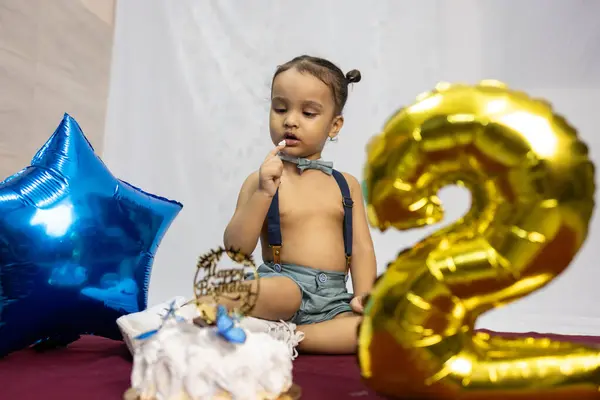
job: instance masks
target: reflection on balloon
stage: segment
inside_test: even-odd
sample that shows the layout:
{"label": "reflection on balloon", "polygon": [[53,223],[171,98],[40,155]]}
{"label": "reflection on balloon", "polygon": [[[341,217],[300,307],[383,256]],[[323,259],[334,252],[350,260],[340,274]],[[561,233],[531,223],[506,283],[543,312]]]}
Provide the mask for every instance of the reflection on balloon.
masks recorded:
{"label": "reflection on balloon", "polygon": [[403,230],[438,223],[444,215],[437,193],[444,186],[454,184],[465,186],[472,194],[472,207],[460,220],[440,230],[398,255],[378,281],[369,299],[359,333],[359,364],[366,383],[382,394],[412,398],[447,399],[582,398],[600,398],[600,350],[579,345],[532,338],[505,338],[474,331],[475,322],[482,313],[525,296],[545,286],[566,269],[585,241],[594,206],[594,167],[588,156],[588,149],[565,119],[555,114],[548,103],[508,89],[498,81],[486,81],[474,86],[441,84],[432,92],[420,96],[416,103],[397,112],[385,125],[382,133],[370,140],[365,171],[365,186],[370,224],[383,230],[393,228]]}
{"label": "reflection on balloon", "polygon": [[65,113],[61,124],[32,160],[31,165],[0,183],[0,357],[32,344],[45,345],[68,344],[83,334],[94,334],[116,339],[121,339],[115,320],[122,315],[146,309],[148,286],[155,252],[166,231],[183,206],[179,203],[149,194],[114,177],[96,154],[75,120]]}

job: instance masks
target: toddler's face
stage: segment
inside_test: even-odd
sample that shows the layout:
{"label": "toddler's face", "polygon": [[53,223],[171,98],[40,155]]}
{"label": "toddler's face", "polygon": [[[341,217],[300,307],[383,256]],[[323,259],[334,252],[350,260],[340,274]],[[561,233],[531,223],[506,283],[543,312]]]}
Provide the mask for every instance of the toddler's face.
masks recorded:
{"label": "toddler's face", "polygon": [[273,83],[270,116],[270,132],[273,143],[276,144],[283,140],[286,141],[285,153],[292,156],[304,157],[321,152],[328,137],[335,135],[341,126],[342,119],[338,116],[334,118],[335,105],[331,90],[325,83],[308,73],[301,73],[294,68],[278,74]]}

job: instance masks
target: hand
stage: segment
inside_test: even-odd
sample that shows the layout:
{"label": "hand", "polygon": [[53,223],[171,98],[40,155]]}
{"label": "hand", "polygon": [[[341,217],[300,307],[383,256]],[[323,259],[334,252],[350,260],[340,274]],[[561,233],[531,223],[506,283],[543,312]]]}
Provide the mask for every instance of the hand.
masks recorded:
{"label": "hand", "polygon": [[277,155],[279,151],[285,147],[285,144],[280,144],[268,153],[259,170],[259,185],[258,190],[261,191],[271,197],[274,196],[280,184],[283,168],[283,162]]}
{"label": "hand", "polygon": [[362,314],[364,313],[364,306],[368,297],[367,293],[364,295],[356,296],[351,300],[350,305],[352,309],[355,313]]}

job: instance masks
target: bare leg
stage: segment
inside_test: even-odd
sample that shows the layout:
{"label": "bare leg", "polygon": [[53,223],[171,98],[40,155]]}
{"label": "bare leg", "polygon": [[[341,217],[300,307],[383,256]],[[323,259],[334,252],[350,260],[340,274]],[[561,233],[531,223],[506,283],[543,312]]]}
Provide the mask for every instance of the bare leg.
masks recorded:
{"label": "bare leg", "polygon": [[331,320],[318,323],[298,326],[297,330],[304,333],[304,339],[299,343],[298,347],[299,351],[307,353],[328,354],[355,354],[357,349],[357,329],[362,317],[353,313],[348,312],[339,315]]}
{"label": "bare leg", "polygon": [[[252,291],[256,293],[256,285],[259,284],[258,298],[250,316],[272,321],[289,320],[296,312],[299,308],[301,303],[301,292],[297,284],[289,278],[285,277],[269,277],[256,280],[248,280],[243,283],[253,285]],[[230,309],[237,307],[241,305],[239,300],[224,297],[220,297],[218,302]],[[209,303],[213,301],[212,296],[204,296],[198,300]]]}

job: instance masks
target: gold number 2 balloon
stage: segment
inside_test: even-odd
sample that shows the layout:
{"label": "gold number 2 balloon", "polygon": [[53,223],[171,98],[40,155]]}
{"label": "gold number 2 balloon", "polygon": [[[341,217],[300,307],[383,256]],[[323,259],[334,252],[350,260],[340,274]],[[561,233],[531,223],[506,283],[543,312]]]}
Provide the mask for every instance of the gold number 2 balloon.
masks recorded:
{"label": "gold number 2 balloon", "polygon": [[400,253],[377,282],[368,302],[359,332],[359,362],[362,376],[373,389],[389,397],[435,399],[600,398],[600,350],[546,339],[497,337],[474,331],[475,320],[484,312],[523,297],[543,287],[568,267],[585,240],[594,206],[594,167],[588,156],[588,149],[565,119],[553,113],[549,104],[508,88],[498,81],[483,81],[476,85],[439,84],[434,91],[421,95],[414,104],[399,111],[387,121],[382,132],[370,141],[365,172],[365,187],[370,225],[383,230],[394,228],[402,230],[440,222],[444,213],[437,193],[443,186],[455,184],[468,188],[472,197],[471,207],[462,218]]}

